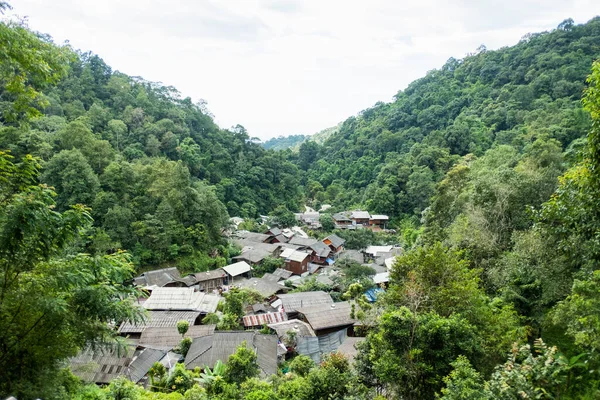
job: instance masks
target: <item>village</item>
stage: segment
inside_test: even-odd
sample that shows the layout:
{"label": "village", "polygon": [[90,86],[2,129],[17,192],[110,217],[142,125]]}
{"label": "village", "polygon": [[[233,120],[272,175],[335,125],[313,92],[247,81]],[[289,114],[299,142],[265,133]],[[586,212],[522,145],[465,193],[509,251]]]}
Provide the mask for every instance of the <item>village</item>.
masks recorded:
{"label": "village", "polygon": [[[351,361],[357,352],[356,344],[364,339],[365,325],[369,323],[359,311],[363,302],[374,303],[389,281],[389,273],[395,259],[402,251],[399,246],[369,246],[360,250],[345,249],[345,240],[333,233],[320,240],[309,236],[303,229],[319,229],[319,213],[312,210],[295,215],[299,225],[288,229],[272,227],[265,233],[238,230],[239,219],[233,218],[228,240],[241,249],[240,254],[232,258],[231,264],[209,271],[182,275],[176,267],[148,271],[133,279],[132,283],[147,294],[137,300],[146,312],[146,319],[137,323],[124,323],[116,328],[127,344],[127,351],[94,351],[87,349],[71,360],[71,371],[86,381],[102,385],[119,376],[124,376],[136,383],[146,386],[150,385],[149,372],[157,362],[170,371],[180,362],[189,370],[212,368],[219,362],[224,362],[244,342],[256,352],[262,376],[269,376],[276,373],[283,363],[297,355],[307,355],[318,364],[323,355],[338,351]],[[385,229],[389,218],[384,215],[371,215],[364,210],[332,214],[337,229]],[[241,293],[250,293],[239,315],[235,314],[227,328],[222,321],[231,317],[222,310]],[[366,283],[358,297],[348,298],[343,293],[354,282]],[[264,263],[277,261],[278,267],[271,272],[260,272]],[[363,276],[351,275],[352,266],[356,266]],[[181,347],[184,339],[189,344],[183,352]]]}

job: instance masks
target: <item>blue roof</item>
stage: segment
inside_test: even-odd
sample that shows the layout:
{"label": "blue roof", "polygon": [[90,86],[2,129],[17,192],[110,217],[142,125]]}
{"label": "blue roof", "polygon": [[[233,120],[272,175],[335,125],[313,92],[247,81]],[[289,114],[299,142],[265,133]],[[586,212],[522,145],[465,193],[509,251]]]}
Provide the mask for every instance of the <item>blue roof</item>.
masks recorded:
{"label": "blue roof", "polygon": [[378,293],[384,292],[384,290],[378,287],[374,288],[373,288],[366,291],[365,294],[366,297],[369,302],[375,302],[377,297],[380,294]]}

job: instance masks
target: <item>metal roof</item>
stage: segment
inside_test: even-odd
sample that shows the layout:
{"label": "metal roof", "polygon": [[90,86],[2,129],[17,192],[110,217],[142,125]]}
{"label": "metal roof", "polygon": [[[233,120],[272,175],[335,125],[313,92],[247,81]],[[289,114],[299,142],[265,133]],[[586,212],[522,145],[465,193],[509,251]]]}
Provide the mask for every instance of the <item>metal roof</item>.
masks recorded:
{"label": "metal roof", "polygon": [[[147,328],[142,332],[138,345],[143,346],[169,350],[176,346],[181,342],[182,338],[178,331],[176,326],[165,328]],[[185,335],[185,337],[195,338],[210,335],[214,333],[216,325],[191,325]]]}
{"label": "metal roof", "polygon": [[351,308],[351,303],[347,302],[341,302],[328,305],[323,305],[308,307],[303,307],[296,309],[299,313],[303,314],[306,320],[311,326],[316,331],[330,328],[353,325],[356,321],[350,318]]}
{"label": "metal roof", "polygon": [[226,363],[230,355],[234,353],[241,344],[245,341],[248,347],[254,350],[257,355],[257,362],[261,370],[263,376],[268,376],[277,372],[277,343],[278,339],[276,335],[266,335],[251,331],[226,331],[222,332],[217,332],[213,335],[199,338],[194,340],[185,359],[185,365],[187,369],[193,369],[196,367],[204,368],[206,366],[212,368],[218,359]]}
{"label": "metal roof", "polygon": [[292,251],[290,254],[285,257],[287,261],[288,259],[292,261],[301,262],[305,260],[309,255],[310,254],[300,251]]}
{"label": "metal roof", "polygon": [[238,262],[247,261],[254,264],[259,263],[267,257],[272,256],[273,252],[261,249],[253,249],[249,248],[242,252],[239,256],[233,257],[234,260],[242,260]]}
{"label": "metal roof", "polygon": [[384,263],[385,265],[388,270],[391,270],[396,259],[396,257],[385,258]]}
{"label": "metal roof", "polygon": [[200,292],[196,292],[193,288],[155,288],[148,299],[144,302],[143,306],[149,310],[164,310],[199,311],[203,313],[210,313],[215,311],[220,300],[220,296]]}
{"label": "metal roof", "polygon": [[273,273],[273,275],[280,277],[282,279],[286,279],[290,277],[290,276],[294,274],[292,272],[281,268],[277,268]]}
{"label": "metal roof", "polygon": [[154,363],[160,361],[167,353],[167,351],[157,349],[149,348],[145,348],[132,360],[127,369],[127,374],[131,380],[135,383],[139,382],[148,372],[152,367]]}
{"label": "metal roof", "polygon": [[190,325],[194,325],[196,320],[200,316],[200,311],[148,311],[148,315],[145,321],[137,324],[133,324],[128,322],[123,323],[119,328],[119,333],[141,333],[147,328],[156,328],[160,327],[167,328],[175,328],[178,321],[183,320],[189,321]]}
{"label": "metal roof", "polygon": [[154,286],[161,287],[167,284],[181,279],[180,273],[176,267],[169,267],[171,268],[158,269],[160,270],[147,271],[143,273],[139,276],[133,279],[135,286]]}
{"label": "metal roof", "polygon": [[288,243],[305,247],[309,246],[319,241],[313,238],[306,238],[296,235],[290,239]]}
{"label": "metal roof", "polygon": [[338,236],[334,234],[327,236],[323,241],[329,240],[331,243],[331,245],[337,248],[345,244],[345,240]]}
{"label": "metal roof", "polygon": [[226,277],[226,273],[225,272],[222,268],[219,268],[214,270],[203,272],[201,272],[193,274],[196,280],[196,282],[201,282]]}
{"label": "metal roof", "polygon": [[370,219],[370,215],[368,211],[366,211],[354,210],[356,211],[352,211],[350,215],[350,218],[355,219]]}
{"label": "metal roof", "polygon": [[287,316],[285,312],[281,311],[281,312],[266,313],[254,315],[247,315],[243,317],[243,322],[245,327],[258,327],[267,324],[282,322],[287,320]]}
{"label": "metal roof", "polygon": [[123,353],[118,353],[115,349],[105,348],[96,349],[95,351],[90,348],[85,349],[76,356],[70,359],[70,365],[72,373],[84,381],[93,383],[104,384],[108,383],[119,376],[127,376],[127,367],[131,361],[135,351],[135,346],[127,346]]}
{"label": "metal roof", "polygon": [[387,246],[368,246],[364,251],[364,252],[373,256],[377,256],[380,253],[388,253],[392,251],[393,246],[389,245]]}
{"label": "metal roof", "polygon": [[223,267],[223,271],[224,269],[229,275],[233,276],[237,276],[247,272],[251,271],[252,267],[247,263],[245,261],[242,261]]}
{"label": "metal roof", "polygon": [[390,273],[388,272],[383,272],[381,273],[377,273],[373,278],[374,283],[377,284],[385,283],[389,282],[390,278],[389,277]]}
{"label": "metal roof", "polygon": [[285,337],[288,331],[293,331],[297,333],[297,337],[310,336],[316,336],[313,330],[310,325],[303,321],[295,319],[274,323],[269,323],[268,326],[276,331],[278,336],[280,339]]}
{"label": "metal roof", "polygon": [[331,253],[331,249],[326,245],[322,242],[317,242],[313,244],[308,247],[313,250],[319,258],[320,257],[326,257]]}
{"label": "metal roof", "polygon": [[386,215],[371,215],[370,218],[372,220],[389,220],[389,217]]}
{"label": "metal roof", "polygon": [[236,285],[241,287],[255,290],[261,294],[265,298],[270,297],[278,292],[284,290],[288,289],[271,280],[259,278],[252,278],[246,280],[236,281]]}
{"label": "metal roof", "polygon": [[309,292],[305,292],[285,294],[278,295],[278,297],[281,301],[285,312],[292,312],[302,307],[310,307],[324,304],[329,305],[333,303],[333,300],[329,294],[323,291],[313,291]]}

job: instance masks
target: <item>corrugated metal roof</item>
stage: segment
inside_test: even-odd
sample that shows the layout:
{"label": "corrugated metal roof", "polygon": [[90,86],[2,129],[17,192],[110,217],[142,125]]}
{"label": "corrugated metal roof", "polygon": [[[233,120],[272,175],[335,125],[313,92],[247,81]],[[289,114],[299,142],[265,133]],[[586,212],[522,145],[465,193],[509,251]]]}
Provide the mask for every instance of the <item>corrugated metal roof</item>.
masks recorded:
{"label": "corrugated metal roof", "polygon": [[285,312],[292,312],[302,307],[309,307],[326,304],[328,305],[333,303],[333,300],[329,294],[323,291],[314,291],[310,292],[305,292],[285,294],[278,295],[278,297],[281,301]]}
{"label": "corrugated metal roof", "polygon": [[293,251],[285,258],[292,261],[301,262],[305,260],[309,255],[309,254],[304,252],[298,251]]}
{"label": "corrugated metal roof", "polygon": [[295,236],[290,239],[288,243],[305,247],[309,246],[319,241],[313,238],[304,238],[300,236]]}
{"label": "corrugated metal roof", "polygon": [[175,328],[178,321],[183,320],[189,321],[190,325],[194,325],[201,312],[196,311],[148,311],[148,315],[146,321],[136,324],[132,324],[128,322],[123,323],[119,328],[119,333],[125,334],[128,333],[141,333],[144,329],[149,328],[165,327],[166,328]]}
{"label": "corrugated metal roof", "polygon": [[226,277],[226,273],[225,272],[222,268],[220,268],[213,270],[209,271],[196,273],[193,275],[195,278],[197,282],[201,282]]}
{"label": "corrugated metal roof", "polygon": [[161,287],[165,285],[181,278],[181,275],[176,267],[171,267],[162,269],[144,272],[133,280],[135,285],[140,286],[154,286]]}
{"label": "corrugated metal roof", "polygon": [[243,317],[243,322],[245,327],[256,327],[268,324],[282,322],[287,320],[287,313],[283,312],[278,312],[268,313],[253,315],[247,315]]}
{"label": "corrugated metal roof", "polygon": [[393,246],[389,245],[391,246],[368,246],[365,250],[364,252],[373,256],[376,256],[380,253],[388,253],[392,250]]}
{"label": "corrugated metal roof", "polygon": [[136,383],[140,381],[148,372],[155,362],[160,361],[167,353],[167,351],[149,348],[144,348],[131,362],[127,370],[127,375],[132,381]]}
{"label": "corrugated metal roof", "polygon": [[244,288],[252,289],[258,291],[264,298],[268,298],[281,291],[286,291],[287,288],[278,284],[278,283],[271,280],[259,278],[253,278],[249,279],[236,282],[237,286]]}
{"label": "corrugated metal roof", "polygon": [[253,349],[257,355],[257,362],[262,372],[262,376],[268,376],[277,372],[277,336],[260,334],[253,331],[229,331],[227,332],[217,332],[213,335],[199,338],[194,340],[185,359],[185,364],[187,369],[193,369],[196,367],[204,368],[206,366],[212,368],[218,359],[225,363],[228,359],[245,340],[248,347]]}
{"label": "corrugated metal roof", "polygon": [[282,279],[286,279],[290,277],[293,273],[292,272],[281,268],[277,268],[273,273],[273,275],[281,277]]}
{"label": "corrugated metal roof", "polygon": [[150,296],[143,305],[147,310],[164,310],[199,311],[205,313],[210,313],[215,311],[220,300],[219,296],[200,292],[196,292],[193,288],[155,288],[152,292]]}
{"label": "corrugated metal roof", "polygon": [[370,215],[368,211],[366,211],[354,210],[356,211],[352,211],[350,215],[350,218],[355,219],[370,219]]}
{"label": "corrugated metal roof", "polygon": [[320,257],[327,257],[331,253],[331,249],[326,245],[322,242],[317,242],[313,244],[308,247],[313,250],[319,258]]}
{"label": "corrugated metal roof", "polygon": [[386,215],[371,215],[370,218],[372,220],[389,220],[389,217]]}
{"label": "corrugated metal roof", "polygon": [[[175,326],[172,327],[164,328],[146,328],[142,333],[138,344],[141,346],[147,346],[160,349],[171,349],[181,343],[182,337]],[[195,338],[212,335],[215,330],[216,325],[191,325],[188,330],[184,337]]]}
{"label": "corrugated metal roof", "polygon": [[334,234],[328,236],[324,239],[324,243],[327,239],[328,240],[331,242],[331,245],[337,248],[341,246],[345,243],[345,240],[338,236]]}
{"label": "corrugated metal roof", "polygon": [[122,354],[113,349],[101,349],[93,350],[89,348],[81,352],[75,357],[70,360],[71,371],[85,382],[105,384],[118,377],[127,375],[127,367],[131,361],[135,351],[135,346],[128,346]]}
{"label": "corrugated metal roof", "polygon": [[389,282],[390,278],[389,277],[390,273],[388,272],[384,272],[380,273],[376,273],[378,274],[374,275],[373,280],[375,284],[379,284]]}
{"label": "corrugated metal roof", "polygon": [[348,302],[340,302],[329,305],[322,305],[310,307],[306,307],[298,308],[297,311],[303,315],[305,319],[315,331],[354,324],[355,320],[350,318],[351,308],[351,304]]}

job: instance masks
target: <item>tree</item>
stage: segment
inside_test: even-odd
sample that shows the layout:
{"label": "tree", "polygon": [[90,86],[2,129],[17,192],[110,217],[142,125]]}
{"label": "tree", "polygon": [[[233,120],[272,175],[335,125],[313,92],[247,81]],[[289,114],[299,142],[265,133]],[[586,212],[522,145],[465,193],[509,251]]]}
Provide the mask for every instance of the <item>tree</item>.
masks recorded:
{"label": "tree", "polygon": [[444,379],[445,386],[441,391],[441,399],[446,400],[487,400],[487,397],[484,393],[484,383],[482,378],[478,372],[472,367],[468,359],[461,355],[451,364],[453,368],[452,372]]}
{"label": "tree", "polygon": [[4,93],[2,102],[0,102],[1,118],[4,123],[14,123],[21,122],[41,114],[39,109],[49,104],[40,91],[57,82],[66,74],[68,61],[72,54],[69,48],[55,46],[48,37],[41,37],[28,30],[26,26],[15,22],[4,22],[0,23],[0,38],[0,83]]}
{"label": "tree", "polygon": [[253,350],[249,348],[245,340],[238,348],[235,353],[230,356],[226,364],[223,377],[227,382],[234,383],[239,385],[248,379],[258,376],[260,370],[257,363],[257,355]]}
{"label": "tree", "polygon": [[333,231],[335,228],[335,223],[331,215],[327,214],[322,214],[319,219],[320,224],[321,223],[323,231],[329,232]]}
{"label": "tree", "polygon": [[273,224],[283,228],[287,228],[296,225],[297,221],[293,213],[284,206],[283,205],[277,207],[270,215],[272,218]]}
{"label": "tree", "polygon": [[180,320],[182,321],[178,321],[176,326],[179,333],[182,337],[186,334],[188,330],[190,325],[188,321],[186,320]]}
{"label": "tree", "polygon": [[290,364],[290,370],[294,373],[304,377],[308,375],[309,371],[315,366],[314,361],[309,357],[305,355],[299,355],[294,358]]}
{"label": "tree", "polygon": [[138,290],[122,284],[133,275],[134,270],[127,254],[120,252],[105,256],[71,255],[64,252],[92,220],[84,206],[76,206],[62,213],[55,211],[54,194],[48,187],[36,185],[39,165],[35,159],[27,157],[15,164],[8,154],[0,152],[0,184],[3,190],[0,196],[0,309],[0,370],[0,395],[14,394],[21,398],[38,397],[50,392],[59,383],[56,377],[64,360],[77,354],[80,348],[114,341],[117,333],[108,325],[118,321],[141,321],[141,315],[133,300],[139,295]]}

